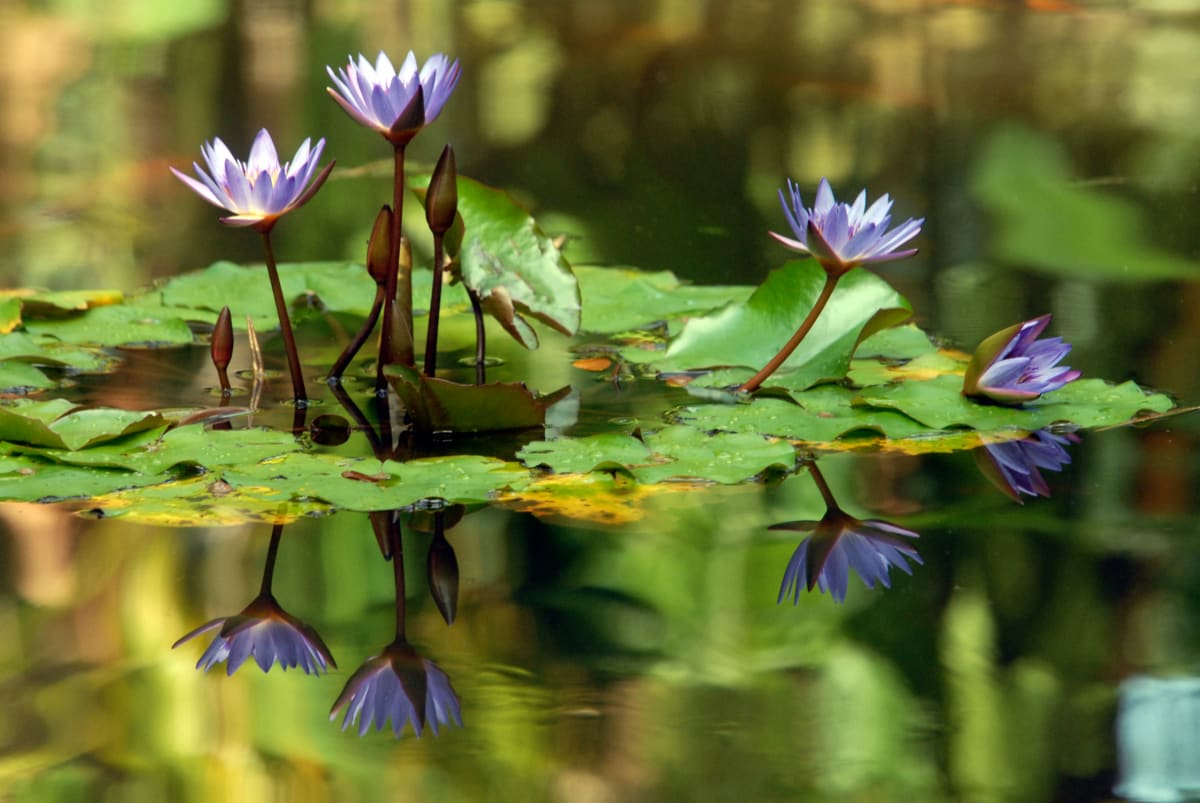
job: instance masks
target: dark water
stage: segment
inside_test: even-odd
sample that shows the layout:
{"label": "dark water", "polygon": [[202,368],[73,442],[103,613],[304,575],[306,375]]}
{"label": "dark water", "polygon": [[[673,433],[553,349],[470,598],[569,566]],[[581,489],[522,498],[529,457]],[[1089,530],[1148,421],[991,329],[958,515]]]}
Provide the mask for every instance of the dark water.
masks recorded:
{"label": "dark water", "polygon": [[[570,519],[498,506],[468,511],[447,533],[460,573],[456,622],[447,628],[429,587],[427,523],[404,521],[405,637],[445,673],[461,702],[462,725],[418,738],[342,733],[328,711],[356,668],[395,638],[395,578],[366,515],[346,513],[288,524],[280,540],[273,590],[282,607],[320,632],[339,668],[320,678],[245,665],[232,677],[194,671],[209,637],[170,649],[176,639],[211,618],[237,613],[257,594],[272,528],[268,525],[172,528],[83,519],[53,506],[4,505],[0,602],[0,800],[1062,800],[1185,800],[1200,796],[1197,685],[1200,567],[1197,557],[1195,420],[1185,415],[1147,427],[1085,434],[1062,472],[1045,472],[1051,495],[1013,503],[980,475],[973,455],[828,455],[817,465],[846,512],[920,532],[912,577],[892,569],[893,588],[868,590],[853,576],[844,605],[816,592],[775,603],[799,533],[767,530],[775,522],[821,518],[824,508],[812,477],[701,490],[670,486],[605,506]],[[15,9],[5,27],[0,274],[13,286],[130,288],[223,258],[257,260],[255,239],[225,229],[165,171],[191,162],[201,142],[218,134],[241,150],[264,124],[285,142],[325,135],[341,167],[365,166],[387,154],[323,95],[324,67],[359,51],[449,51],[463,61],[464,79],[442,118],[413,144],[413,161],[432,161],[446,139],[456,145],[461,172],[520,195],[547,229],[571,234],[570,259],[669,270],[700,283],[756,283],[784,257],[763,233],[782,224],[774,194],[785,178],[893,194],[899,216],[926,216],[920,256],[880,271],[911,299],[923,326],[965,346],[1013,321],[1053,311],[1056,331],[1076,346],[1070,363],[1093,376],[1141,381],[1197,403],[1197,101],[1200,43],[1194,3],[577,3],[246,4],[99,15]],[[276,232],[280,259],[358,258],[387,180],[335,177],[306,211],[320,227],[285,219]],[[107,405],[194,404],[211,382],[199,353],[132,354],[127,372],[91,392]],[[555,340],[536,358],[510,352],[508,370],[580,384],[587,400],[579,431],[673,399],[664,388],[616,390],[569,370]]]}

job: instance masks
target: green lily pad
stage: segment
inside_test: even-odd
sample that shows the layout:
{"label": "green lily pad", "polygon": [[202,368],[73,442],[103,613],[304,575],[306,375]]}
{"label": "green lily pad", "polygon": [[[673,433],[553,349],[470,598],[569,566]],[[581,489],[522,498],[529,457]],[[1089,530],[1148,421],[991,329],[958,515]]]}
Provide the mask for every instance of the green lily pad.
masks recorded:
{"label": "green lily pad", "polygon": [[20,400],[10,405],[0,406],[0,441],[9,441],[67,450],[75,450],[136,432],[165,425],[165,420],[159,413],[128,411],[111,408],[77,409],[73,403],[62,399],[46,401]]}
{"label": "green lily pad", "polygon": [[53,387],[56,383],[35,367],[26,363],[11,361],[0,362],[0,392],[24,392]]}
{"label": "green lily pad", "polygon": [[1086,428],[1123,424],[1143,411],[1165,412],[1174,406],[1173,400],[1163,394],[1145,392],[1132,381],[1114,385],[1099,379],[1079,379],[1054,392],[1019,407],[1007,407],[978,403],[961,395],[962,376],[946,375],[928,381],[899,383],[891,386],[864,389],[858,394],[857,403],[874,407],[895,409],[930,427],[942,429],[954,426],[970,427],[984,432],[1012,428],[1031,431],[1059,422],[1067,422]]}
{"label": "green lily pad", "polygon": [[643,483],[656,483],[671,479],[693,479],[726,484],[741,482],[776,466],[790,472],[795,463],[795,451],[789,443],[769,440],[759,435],[721,433],[712,435],[689,426],[672,426],[646,436],[644,442],[631,436],[603,434],[577,439],[561,439],[528,444],[518,454],[518,458],[529,466],[545,466],[557,473],[574,473],[621,468]]}
{"label": "green lily pad", "polygon": [[422,375],[412,368],[404,366],[391,366],[388,377],[393,388],[408,410],[418,430],[425,433],[440,432],[494,432],[526,429],[543,426],[547,409],[570,392],[569,386],[544,396],[537,395],[522,383],[491,383],[483,385],[465,385]]}
{"label": "green lily pad", "polygon": [[822,385],[795,396],[796,402],[766,398],[757,399],[751,404],[727,405],[698,405],[681,408],[673,414],[673,418],[701,429],[772,436],[812,445],[824,445],[852,434],[899,439],[930,434],[930,428],[897,411],[853,406],[856,392],[839,386]]}
{"label": "green lily pad", "polygon": [[914,324],[906,324],[885,329],[877,332],[862,340],[853,354],[856,359],[875,358],[890,360],[909,360],[938,352],[927,333]]}
{"label": "green lily pad", "polygon": [[12,332],[21,322],[22,303],[18,298],[5,298],[0,301],[0,334],[7,334]]}
{"label": "green lily pad", "polygon": [[89,500],[121,489],[164,482],[171,478],[165,474],[153,476],[131,472],[98,468],[60,465],[31,458],[19,469],[0,473],[0,501],[51,502],[69,500]]}
{"label": "green lily pad", "polygon": [[[813,260],[797,260],[773,272],[744,304],[734,305],[713,314],[690,320],[663,356],[627,348],[622,355],[632,362],[652,362],[660,372],[714,367],[737,366],[755,370],[767,363],[793,334],[815,302],[825,282],[825,273]],[[908,302],[879,277],[861,268],[844,275],[828,304],[807,337],[767,384],[802,389],[820,382],[844,377],[858,342],[880,330],[899,323],[912,314]],[[702,382],[716,386],[729,382],[728,375]]]}
{"label": "green lily pad", "polygon": [[696,286],[683,283],[671,271],[645,272],[629,268],[575,266],[584,301],[581,328],[584,332],[613,333],[642,328],[658,322],[697,316],[731,304],[745,302],[754,290],[746,286]]}
{"label": "green lily pad", "polygon": [[63,343],[53,336],[47,335],[34,336],[20,331],[0,336],[0,361],[18,360],[36,365],[50,365],[66,367],[83,372],[102,372],[107,371],[117,364],[118,360],[98,349]]}
{"label": "green lily pad", "polygon": [[66,343],[111,346],[143,346],[184,345],[192,343],[193,335],[181,311],[151,306],[122,306],[98,306],[82,314],[59,320],[26,321],[26,328],[30,333],[52,336]]}
{"label": "green lily pad", "polygon": [[67,290],[65,291],[49,291],[31,292],[21,291],[19,296],[22,306],[22,318],[27,319],[45,317],[59,317],[100,307],[121,304],[125,298],[124,293],[116,290]]}

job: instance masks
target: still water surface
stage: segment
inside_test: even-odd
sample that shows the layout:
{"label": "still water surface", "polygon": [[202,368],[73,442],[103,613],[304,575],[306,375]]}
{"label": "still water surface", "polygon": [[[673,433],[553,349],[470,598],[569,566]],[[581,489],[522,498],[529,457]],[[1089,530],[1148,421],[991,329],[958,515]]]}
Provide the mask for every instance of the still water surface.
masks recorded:
{"label": "still water surface", "polygon": [[[241,610],[259,591],[270,525],[164,528],[83,519],[55,506],[1,506],[5,572],[0,592],[0,800],[1062,800],[1186,800],[1200,795],[1196,423],[1186,415],[1150,427],[1085,434],[1062,472],[1045,472],[1051,496],[1014,503],[985,480],[971,454],[821,456],[820,470],[845,511],[919,531],[920,566],[871,591],[852,578],[844,604],[816,591],[777,605],[781,581],[800,534],[766,529],[776,522],[821,518],[824,508],[812,478],[664,493],[622,506],[620,526],[496,507],[469,511],[446,534],[460,571],[457,617],[448,628],[431,594],[426,561],[433,536],[404,521],[404,633],[415,650],[443,670],[461,702],[461,723],[421,737],[343,733],[328,712],[353,671],[395,637],[395,579],[365,515],[345,513],[288,524],[281,537],[272,590],[287,612],[317,628],[338,665],[328,675],[193,668],[209,639],[170,646],[200,623]],[[1070,363],[1092,376],[1137,380],[1197,403],[1197,304],[1200,42],[1194,3],[577,2],[225,4],[120,4],[120,13],[6,9],[0,275],[13,286],[130,288],[223,258],[257,260],[252,239],[233,236],[167,174],[216,134],[242,148],[264,124],[286,141],[324,135],[342,167],[370,165],[378,148],[322,95],[324,67],[360,50],[451,52],[463,61],[464,79],[442,119],[412,147],[419,163],[453,141],[461,172],[520,195],[547,229],[571,234],[571,260],[672,270],[696,282],[755,283],[784,258],[762,233],[781,224],[774,194],[785,178],[893,194],[899,215],[927,217],[919,257],[880,272],[911,299],[923,326],[965,346],[1015,320],[1053,311],[1057,332],[1076,345]],[[321,227],[285,220],[276,234],[281,259],[358,258],[385,183],[370,170],[332,181],[307,211]],[[130,354],[128,371],[90,393],[108,405],[194,404],[211,382],[200,350],[184,355]],[[536,359],[506,352],[512,375],[569,380],[589,399],[581,426],[668,403],[670,390],[617,390],[569,367],[552,335]]]}

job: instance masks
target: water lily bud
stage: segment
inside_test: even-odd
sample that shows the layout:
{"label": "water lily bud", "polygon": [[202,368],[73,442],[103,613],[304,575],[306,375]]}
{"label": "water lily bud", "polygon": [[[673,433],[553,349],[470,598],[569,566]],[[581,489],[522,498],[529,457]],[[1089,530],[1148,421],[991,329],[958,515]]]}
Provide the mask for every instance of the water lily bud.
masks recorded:
{"label": "water lily bud", "polygon": [[378,286],[386,284],[388,275],[388,260],[390,253],[392,222],[392,211],[390,205],[384,205],[377,216],[368,244],[366,265],[369,273]]}
{"label": "water lily bud", "polygon": [[1058,364],[1072,349],[1060,338],[1037,339],[1050,322],[1051,316],[1047,314],[1009,327],[985,339],[978,347],[969,364],[964,377],[963,394],[978,400],[1007,405],[1017,405],[1058,389],[1079,377],[1081,372]]}
{"label": "water lily bud", "polygon": [[430,592],[438,609],[448,625],[453,624],[456,617],[459,583],[459,569],[455,552],[452,546],[445,537],[440,516],[436,531],[428,552],[427,567],[427,578]]}
{"label": "water lily bud", "polygon": [[429,228],[435,234],[443,234],[453,225],[457,209],[457,189],[455,160],[453,148],[446,144],[437,163],[430,182],[426,199],[426,217]]}
{"label": "water lily bud", "polygon": [[232,358],[234,338],[229,307],[225,306],[221,309],[213,330],[210,348],[212,362],[220,374],[224,374]]}

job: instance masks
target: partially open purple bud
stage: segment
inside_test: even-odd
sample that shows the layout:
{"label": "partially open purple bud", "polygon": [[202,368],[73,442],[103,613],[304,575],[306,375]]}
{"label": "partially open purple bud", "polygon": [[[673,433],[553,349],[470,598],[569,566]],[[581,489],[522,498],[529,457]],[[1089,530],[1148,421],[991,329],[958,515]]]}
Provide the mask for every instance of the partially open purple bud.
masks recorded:
{"label": "partially open purple bud", "polygon": [[426,199],[426,217],[429,228],[435,234],[443,234],[453,225],[457,209],[457,187],[454,151],[450,145],[446,145],[437,163],[430,182]]}
{"label": "partially open purple bud", "polygon": [[853,204],[837,202],[827,179],[821,179],[812,208],[804,207],[798,186],[789,179],[787,183],[787,196],[781,189],[779,196],[786,218],[796,238],[790,238],[770,231],[770,236],[786,247],[805,255],[812,255],[830,276],[839,276],[858,266],[899,259],[917,254],[917,249],[897,250],[920,232],[924,219],[910,219],[889,231],[892,201],[886,193],[867,208],[865,190],[860,191]]}
{"label": "partially open purple bud", "polygon": [[1051,315],[1047,314],[1009,327],[987,338],[979,345],[968,366],[964,377],[963,394],[974,399],[1007,405],[1017,405],[1058,389],[1079,377],[1081,372],[1058,364],[1072,348],[1060,338],[1037,339],[1050,322]]}

